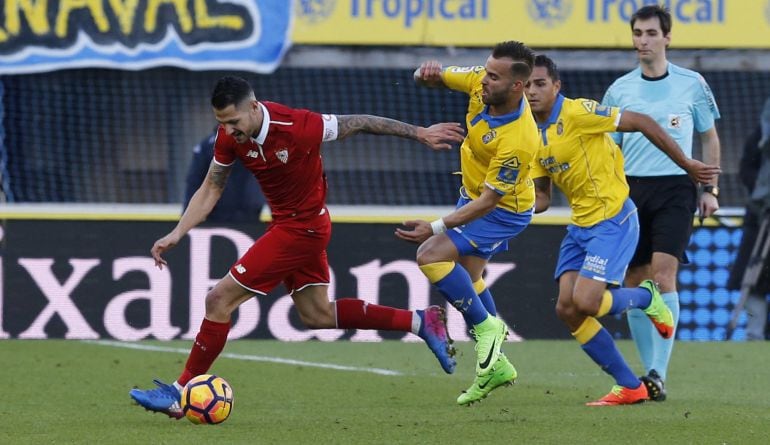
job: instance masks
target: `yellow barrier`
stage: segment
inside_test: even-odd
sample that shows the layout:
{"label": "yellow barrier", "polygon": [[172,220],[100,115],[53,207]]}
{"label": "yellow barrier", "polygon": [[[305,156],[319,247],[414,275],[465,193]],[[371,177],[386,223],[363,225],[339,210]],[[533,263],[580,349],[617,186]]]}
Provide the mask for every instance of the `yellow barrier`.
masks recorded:
{"label": "yellow barrier", "polygon": [[645,4],[661,3],[669,7],[673,15],[672,46],[678,48],[770,48],[770,0],[449,0],[326,0],[306,1],[296,0],[293,43],[307,44],[477,46],[486,47],[499,41],[515,39],[534,47],[581,47],[626,48],[631,46],[630,18],[634,11]]}

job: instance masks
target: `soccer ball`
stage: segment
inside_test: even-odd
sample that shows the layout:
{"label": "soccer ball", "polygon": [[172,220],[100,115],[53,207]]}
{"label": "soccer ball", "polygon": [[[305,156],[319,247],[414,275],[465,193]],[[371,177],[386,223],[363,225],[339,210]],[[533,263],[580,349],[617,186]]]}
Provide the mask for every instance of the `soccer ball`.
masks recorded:
{"label": "soccer ball", "polygon": [[189,381],[183,389],[181,399],[182,410],[188,420],[195,424],[217,424],[225,421],[230,415],[233,404],[233,392],[231,386],[222,378],[215,375],[206,374],[197,376]]}

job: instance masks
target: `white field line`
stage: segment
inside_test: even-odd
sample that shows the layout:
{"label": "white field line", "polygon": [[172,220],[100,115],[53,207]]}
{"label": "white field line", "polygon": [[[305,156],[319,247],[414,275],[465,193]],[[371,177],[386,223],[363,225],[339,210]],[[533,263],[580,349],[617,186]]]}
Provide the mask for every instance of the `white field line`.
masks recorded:
{"label": "white field line", "polygon": [[[274,363],[330,369],[342,371],[363,372],[389,376],[402,376],[404,373],[392,370],[377,368],[346,366],[342,365],[296,360],[273,357],[231,353],[221,353],[219,357],[237,360]],[[96,341],[86,340],[82,342],[97,345],[156,352],[167,352],[188,355],[190,351],[189,349],[167,347],[125,342],[101,340]]]}

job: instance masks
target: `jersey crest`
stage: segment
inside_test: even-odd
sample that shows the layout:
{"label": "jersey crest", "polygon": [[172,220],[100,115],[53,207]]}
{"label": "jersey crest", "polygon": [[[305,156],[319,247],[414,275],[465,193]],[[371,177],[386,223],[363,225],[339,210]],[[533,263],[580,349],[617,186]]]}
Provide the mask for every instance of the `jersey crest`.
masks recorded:
{"label": "jersey crest", "polygon": [[674,129],[678,129],[681,128],[681,118],[679,115],[673,114],[669,114],[668,119],[668,128]]}
{"label": "jersey crest", "polygon": [[495,130],[491,130],[485,134],[482,138],[482,142],[485,144],[489,144],[496,136],[496,134]]}
{"label": "jersey crest", "polygon": [[288,150],[285,148],[278,151],[276,151],[276,157],[284,164],[286,164],[288,160]]}

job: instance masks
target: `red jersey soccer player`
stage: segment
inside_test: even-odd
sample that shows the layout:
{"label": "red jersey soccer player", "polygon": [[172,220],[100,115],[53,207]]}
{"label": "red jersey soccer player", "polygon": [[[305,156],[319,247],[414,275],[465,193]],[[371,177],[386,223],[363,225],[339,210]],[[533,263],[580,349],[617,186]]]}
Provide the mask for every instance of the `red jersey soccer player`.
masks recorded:
{"label": "red jersey soccer player", "polygon": [[238,159],[256,176],[272,211],[273,221],[266,231],[205,297],[205,317],[181,375],[173,385],[155,381],[158,388],[150,390],[131,389],[130,395],[136,402],[148,410],[179,418],[183,415],[179,405],[181,388],[194,376],[206,373],[225,345],[232,312],[243,302],[255,296],[264,296],[282,281],[289,291],[303,323],[310,329],[370,329],[412,332],[424,339],[448,374],[455,370],[454,352],[447,334],[443,309],[433,306],[415,312],[367,303],[351,297],[330,302],[328,296],[329,272],[326,251],[331,232],[330,218],[325,203],[327,186],[320,151],[321,142],[342,139],[359,132],[395,136],[418,140],[436,150],[447,149],[463,140],[463,130],[458,123],[443,123],[424,128],[385,118],[367,115],[322,115],[306,110],[294,109],[275,103],[257,101],[253,90],[246,80],[234,77],[224,77],[216,84],[211,101],[216,118],[220,123],[212,162],[207,176],[174,229],[155,243],[150,251],[160,269],[167,263],[160,255],[176,245],[187,232],[205,219],[220,197],[233,164]]}

